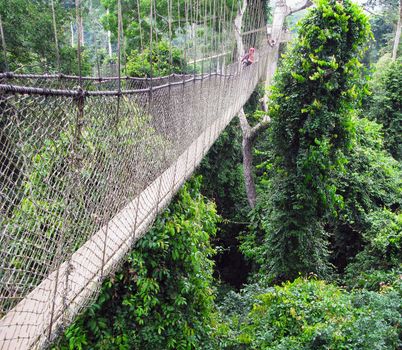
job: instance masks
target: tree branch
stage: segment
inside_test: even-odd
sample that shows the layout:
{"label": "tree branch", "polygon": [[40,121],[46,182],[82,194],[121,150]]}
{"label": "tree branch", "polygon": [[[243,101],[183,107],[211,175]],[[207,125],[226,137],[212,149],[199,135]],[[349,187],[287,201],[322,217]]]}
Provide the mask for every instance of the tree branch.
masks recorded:
{"label": "tree branch", "polygon": [[293,8],[289,7],[288,14],[289,15],[290,15],[303,10],[309,7],[313,4],[311,0],[305,0],[303,3],[297,4],[295,8]]}
{"label": "tree branch", "polygon": [[251,129],[250,125],[249,124],[243,108],[241,108],[238,114],[238,116],[240,123],[241,128],[243,133],[243,137],[249,137],[249,136]]}
{"label": "tree branch", "polygon": [[251,128],[249,137],[253,140],[263,131],[267,129],[271,121],[271,118],[267,115],[265,115],[263,119],[258,124]]}

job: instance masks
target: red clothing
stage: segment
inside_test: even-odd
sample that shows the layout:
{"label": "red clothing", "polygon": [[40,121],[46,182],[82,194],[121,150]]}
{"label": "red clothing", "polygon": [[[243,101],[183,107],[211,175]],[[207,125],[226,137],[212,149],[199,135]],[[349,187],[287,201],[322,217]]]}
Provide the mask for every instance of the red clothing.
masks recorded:
{"label": "red clothing", "polygon": [[250,48],[249,53],[246,54],[241,60],[242,64],[246,66],[248,66],[254,63],[254,54],[255,50],[254,48]]}

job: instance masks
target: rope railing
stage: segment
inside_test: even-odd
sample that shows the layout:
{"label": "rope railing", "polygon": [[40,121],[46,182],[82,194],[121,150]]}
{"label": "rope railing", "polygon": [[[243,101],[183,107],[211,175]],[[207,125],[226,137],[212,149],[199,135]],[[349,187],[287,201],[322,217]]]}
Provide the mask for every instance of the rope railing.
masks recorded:
{"label": "rope railing", "polygon": [[[261,60],[235,76],[212,75],[209,79],[197,80],[189,84],[174,84],[152,89],[152,106],[149,105],[149,90],[122,95],[118,120],[114,120],[116,92],[112,95],[89,92],[84,96],[83,117],[78,128],[76,117],[68,111],[77,108],[79,92],[71,92],[68,96],[54,94],[43,96],[33,91],[6,90],[2,100],[2,111],[11,121],[3,127],[1,159],[13,159],[15,164],[9,164],[9,177],[15,177],[14,193],[8,193],[2,188],[4,220],[2,226],[1,246],[8,249],[0,251],[2,280],[0,306],[4,316],[0,322],[0,348],[8,349],[36,347],[52,340],[57,331],[78,313],[99,286],[99,278],[107,274],[129,250],[132,245],[144,232],[158,212],[164,207],[195,168],[221,131],[244,104],[263,75],[265,61]],[[57,259],[58,249],[63,249],[62,260]],[[65,192],[69,187],[71,192],[66,199]],[[10,135],[14,135],[15,141],[11,144]],[[106,216],[110,218],[106,223],[101,220]]]}
{"label": "rope railing", "polygon": [[[240,67],[237,59],[222,60],[220,72],[211,65],[206,69],[203,64],[198,72],[178,74],[171,71],[166,76],[141,78],[124,76],[110,77],[89,77],[66,74],[18,74],[11,72],[0,73],[0,349],[34,349],[48,346],[95,297],[103,279],[116,268],[137,241],[147,230],[158,213],[167,205],[183,183],[192,173],[221,132],[244,104],[266,72],[268,46],[260,30],[244,36],[256,44],[256,57],[252,66]],[[225,53],[229,48],[220,37],[225,32],[223,24],[215,23],[217,32],[212,46],[214,54],[219,46]],[[216,14],[228,22],[233,23],[234,11],[214,2]],[[249,15],[248,29],[261,27],[261,20],[257,21],[260,7],[258,0]],[[123,29],[120,1],[118,2],[119,38]],[[77,23],[82,23],[79,0],[75,0]],[[150,19],[156,16],[156,2],[151,0]],[[186,15],[199,22],[201,14],[190,14],[186,6]],[[83,28],[79,25],[77,39],[80,47]],[[151,38],[157,39],[152,25],[149,34]],[[199,48],[193,47],[195,58]],[[184,57],[189,44],[185,42]],[[202,58],[212,57],[204,52]]]}

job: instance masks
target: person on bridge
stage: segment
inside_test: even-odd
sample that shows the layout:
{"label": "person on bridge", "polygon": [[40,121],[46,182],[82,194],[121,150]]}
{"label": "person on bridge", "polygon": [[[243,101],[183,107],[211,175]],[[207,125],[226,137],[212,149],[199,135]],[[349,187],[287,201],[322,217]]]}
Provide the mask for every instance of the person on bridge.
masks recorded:
{"label": "person on bridge", "polygon": [[251,47],[253,48],[250,48],[248,53],[241,59],[241,62],[244,67],[248,66],[254,63],[254,58],[255,48]]}

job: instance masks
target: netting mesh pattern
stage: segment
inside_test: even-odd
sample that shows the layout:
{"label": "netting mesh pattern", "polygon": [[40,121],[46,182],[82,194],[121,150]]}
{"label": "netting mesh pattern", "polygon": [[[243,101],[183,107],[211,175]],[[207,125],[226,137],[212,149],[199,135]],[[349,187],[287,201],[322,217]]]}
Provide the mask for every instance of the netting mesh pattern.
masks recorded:
{"label": "netting mesh pattern", "polygon": [[[99,286],[103,277],[115,267],[192,172],[223,129],[246,101],[265,71],[267,65],[263,48],[258,61],[234,74],[213,74],[201,76],[172,76],[154,80],[136,79],[124,81],[124,88],[132,91],[96,94],[115,87],[116,80],[84,80],[85,91],[75,90],[77,82],[71,79],[0,76],[0,221],[0,349],[18,349],[41,346],[52,339],[60,327],[67,324],[82,308]],[[23,82],[37,89],[15,88]]]}

